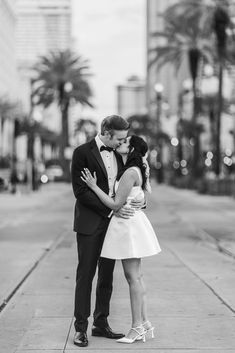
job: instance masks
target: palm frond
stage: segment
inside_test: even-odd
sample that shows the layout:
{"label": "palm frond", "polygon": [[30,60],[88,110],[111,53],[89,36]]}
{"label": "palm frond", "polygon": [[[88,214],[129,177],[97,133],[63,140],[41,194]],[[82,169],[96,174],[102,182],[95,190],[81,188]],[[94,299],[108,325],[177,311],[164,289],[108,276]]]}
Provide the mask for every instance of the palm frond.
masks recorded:
{"label": "palm frond", "polygon": [[[71,98],[80,104],[92,106],[89,100],[92,95],[90,87],[86,79],[92,74],[89,71],[89,61],[75,54],[69,50],[64,51],[59,51],[51,52],[46,56],[41,56],[37,64],[34,68],[35,74],[36,76],[33,81],[34,87],[33,95],[37,95],[39,97],[38,104],[42,104],[47,108],[56,98],[59,104],[62,104],[64,98]],[[72,88],[71,92],[66,92],[65,87],[66,82],[70,82]]]}

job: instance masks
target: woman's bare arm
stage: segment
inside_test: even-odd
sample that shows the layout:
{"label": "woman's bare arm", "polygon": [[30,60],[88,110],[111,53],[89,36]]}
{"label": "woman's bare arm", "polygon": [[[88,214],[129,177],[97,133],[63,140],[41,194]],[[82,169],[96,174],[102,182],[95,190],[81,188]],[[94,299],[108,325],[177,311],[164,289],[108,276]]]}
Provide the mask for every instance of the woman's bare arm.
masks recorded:
{"label": "woman's bare arm", "polygon": [[112,198],[104,192],[97,186],[96,181],[96,177],[92,176],[88,169],[84,169],[84,172],[82,172],[82,176],[81,178],[93,191],[105,205],[115,211],[119,210],[124,204],[132,188],[135,184],[137,180],[138,175],[136,173],[133,169],[127,169],[121,177],[117,192],[116,193],[115,198]]}

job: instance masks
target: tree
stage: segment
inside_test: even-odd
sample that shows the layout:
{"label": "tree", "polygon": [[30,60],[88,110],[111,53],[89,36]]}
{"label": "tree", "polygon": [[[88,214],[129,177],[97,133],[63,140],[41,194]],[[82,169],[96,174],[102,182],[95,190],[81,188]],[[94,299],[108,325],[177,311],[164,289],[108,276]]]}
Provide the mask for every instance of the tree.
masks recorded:
{"label": "tree", "polygon": [[[186,54],[188,58],[190,72],[192,80],[193,100],[193,114],[192,119],[194,126],[196,123],[198,112],[198,100],[197,85],[198,69],[200,60],[207,62],[212,62],[212,46],[203,28],[199,26],[196,18],[188,20],[184,17],[184,13],[179,11],[177,6],[173,5],[167,9],[163,15],[164,25],[164,31],[160,32],[156,32],[151,35],[156,38],[165,38],[165,44],[160,44],[150,49],[150,52],[154,53],[155,55],[149,65],[157,64],[158,69],[168,63],[172,63],[175,67],[177,72],[180,68]],[[194,162],[193,164],[194,174],[196,174],[199,155],[199,137],[195,133],[194,156]]]}
{"label": "tree", "polygon": [[79,103],[82,105],[93,107],[90,101],[92,94],[90,86],[87,79],[90,75],[88,61],[68,50],[65,51],[51,52],[46,56],[42,56],[37,64],[34,68],[36,75],[35,79],[33,80],[32,101],[36,95],[36,105],[42,105],[46,108],[56,101],[61,111],[61,116],[62,124],[60,146],[60,159],[64,174],[68,179],[69,169],[67,161],[65,157],[65,150],[69,145],[68,120],[68,111],[71,102]]}
{"label": "tree", "polygon": [[[232,14],[233,0],[212,0],[208,1],[200,0],[183,0],[171,6],[168,10],[169,14],[174,14],[182,18],[182,15],[186,22],[190,23],[196,21],[207,37],[215,41],[216,49],[216,55],[214,58],[218,68],[219,85],[218,90],[218,106],[216,114],[216,151],[215,155],[216,159],[215,166],[215,171],[216,175],[220,175],[221,161],[220,134],[221,126],[221,114],[223,107],[223,96],[222,92],[223,86],[223,72],[226,64],[235,62],[234,49],[234,25],[232,19]],[[233,45],[228,49],[228,44],[232,44],[227,42],[231,34]]]}

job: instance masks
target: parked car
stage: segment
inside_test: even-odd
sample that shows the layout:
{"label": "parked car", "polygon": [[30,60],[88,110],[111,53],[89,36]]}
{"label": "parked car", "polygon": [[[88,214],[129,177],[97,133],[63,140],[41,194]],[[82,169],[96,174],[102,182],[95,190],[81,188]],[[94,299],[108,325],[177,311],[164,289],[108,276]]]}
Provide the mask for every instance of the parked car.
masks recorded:
{"label": "parked car", "polygon": [[60,165],[51,165],[46,168],[44,174],[48,177],[48,181],[61,181],[63,176],[63,171]]}

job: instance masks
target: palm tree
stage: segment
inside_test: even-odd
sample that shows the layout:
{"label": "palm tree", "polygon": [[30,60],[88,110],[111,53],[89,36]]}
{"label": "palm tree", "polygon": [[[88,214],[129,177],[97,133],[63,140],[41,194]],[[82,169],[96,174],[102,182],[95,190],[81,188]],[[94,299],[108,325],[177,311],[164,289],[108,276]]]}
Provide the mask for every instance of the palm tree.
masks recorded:
{"label": "palm tree", "polygon": [[[163,15],[164,25],[164,31],[160,32],[156,32],[151,35],[156,38],[165,38],[165,43],[158,45],[150,50],[150,52],[155,54],[149,65],[157,64],[158,70],[167,63],[173,63],[176,69],[176,73],[180,68],[186,54],[188,58],[190,72],[192,80],[193,100],[193,113],[192,120],[195,126],[198,113],[198,101],[197,82],[199,62],[202,60],[204,62],[212,62],[212,49],[211,42],[209,41],[203,28],[199,27],[196,19],[188,21],[186,20],[183,14],[179,13],[174,8],[169,7]],[[199,139],[198,135],[195,135],[194,154],[194,164],[193,162],[194,175],[196,174],[199,155]]]}
{"label": "palm tree", "polygon": [[66,147],[69,146],[68,119],[68,111],[71,102],[79,103],[82,105],[93,107],[90,101],[92,94],[90,86],[87,80],[90,75],[88,61],[68,50],[65,51],[51,52],[46,56],[42,56],[34,69],[37,75],[33,81],[32,96],[32,102],[36,96],[36,105],[42,105],[46,108],[56,101],[61,111],[62,128],[61,130],[60,153],[61,164],[65,175],[68,177],[69,170],[67,161],[64,155]]}
{"label": "palm tree", "polygon": [[[222,93],[223,85],[223,71],[226,63],[232,60],[234,64],[234,26],[231,17],[231,9],[233,5],[233,0],[183,0],[171,6],[168,10],[170,15],[176,14],[181,17],[183,16],[186,22],[196,21],[199,27],[204,29],[202,30],[209,39],[213,33],[216,44],[216,52],[217,56],[215,61],[217,62],[219,79],[218,98],[218,104],[216,122],[216,141],[215,146],[216,154],[215,171],[216,175],[220,174],[221,161],[220,144],[221,114],[223,107],[223,97]],[[233,37],[233,53],[228,53],[227,43],[229,30]]]}

